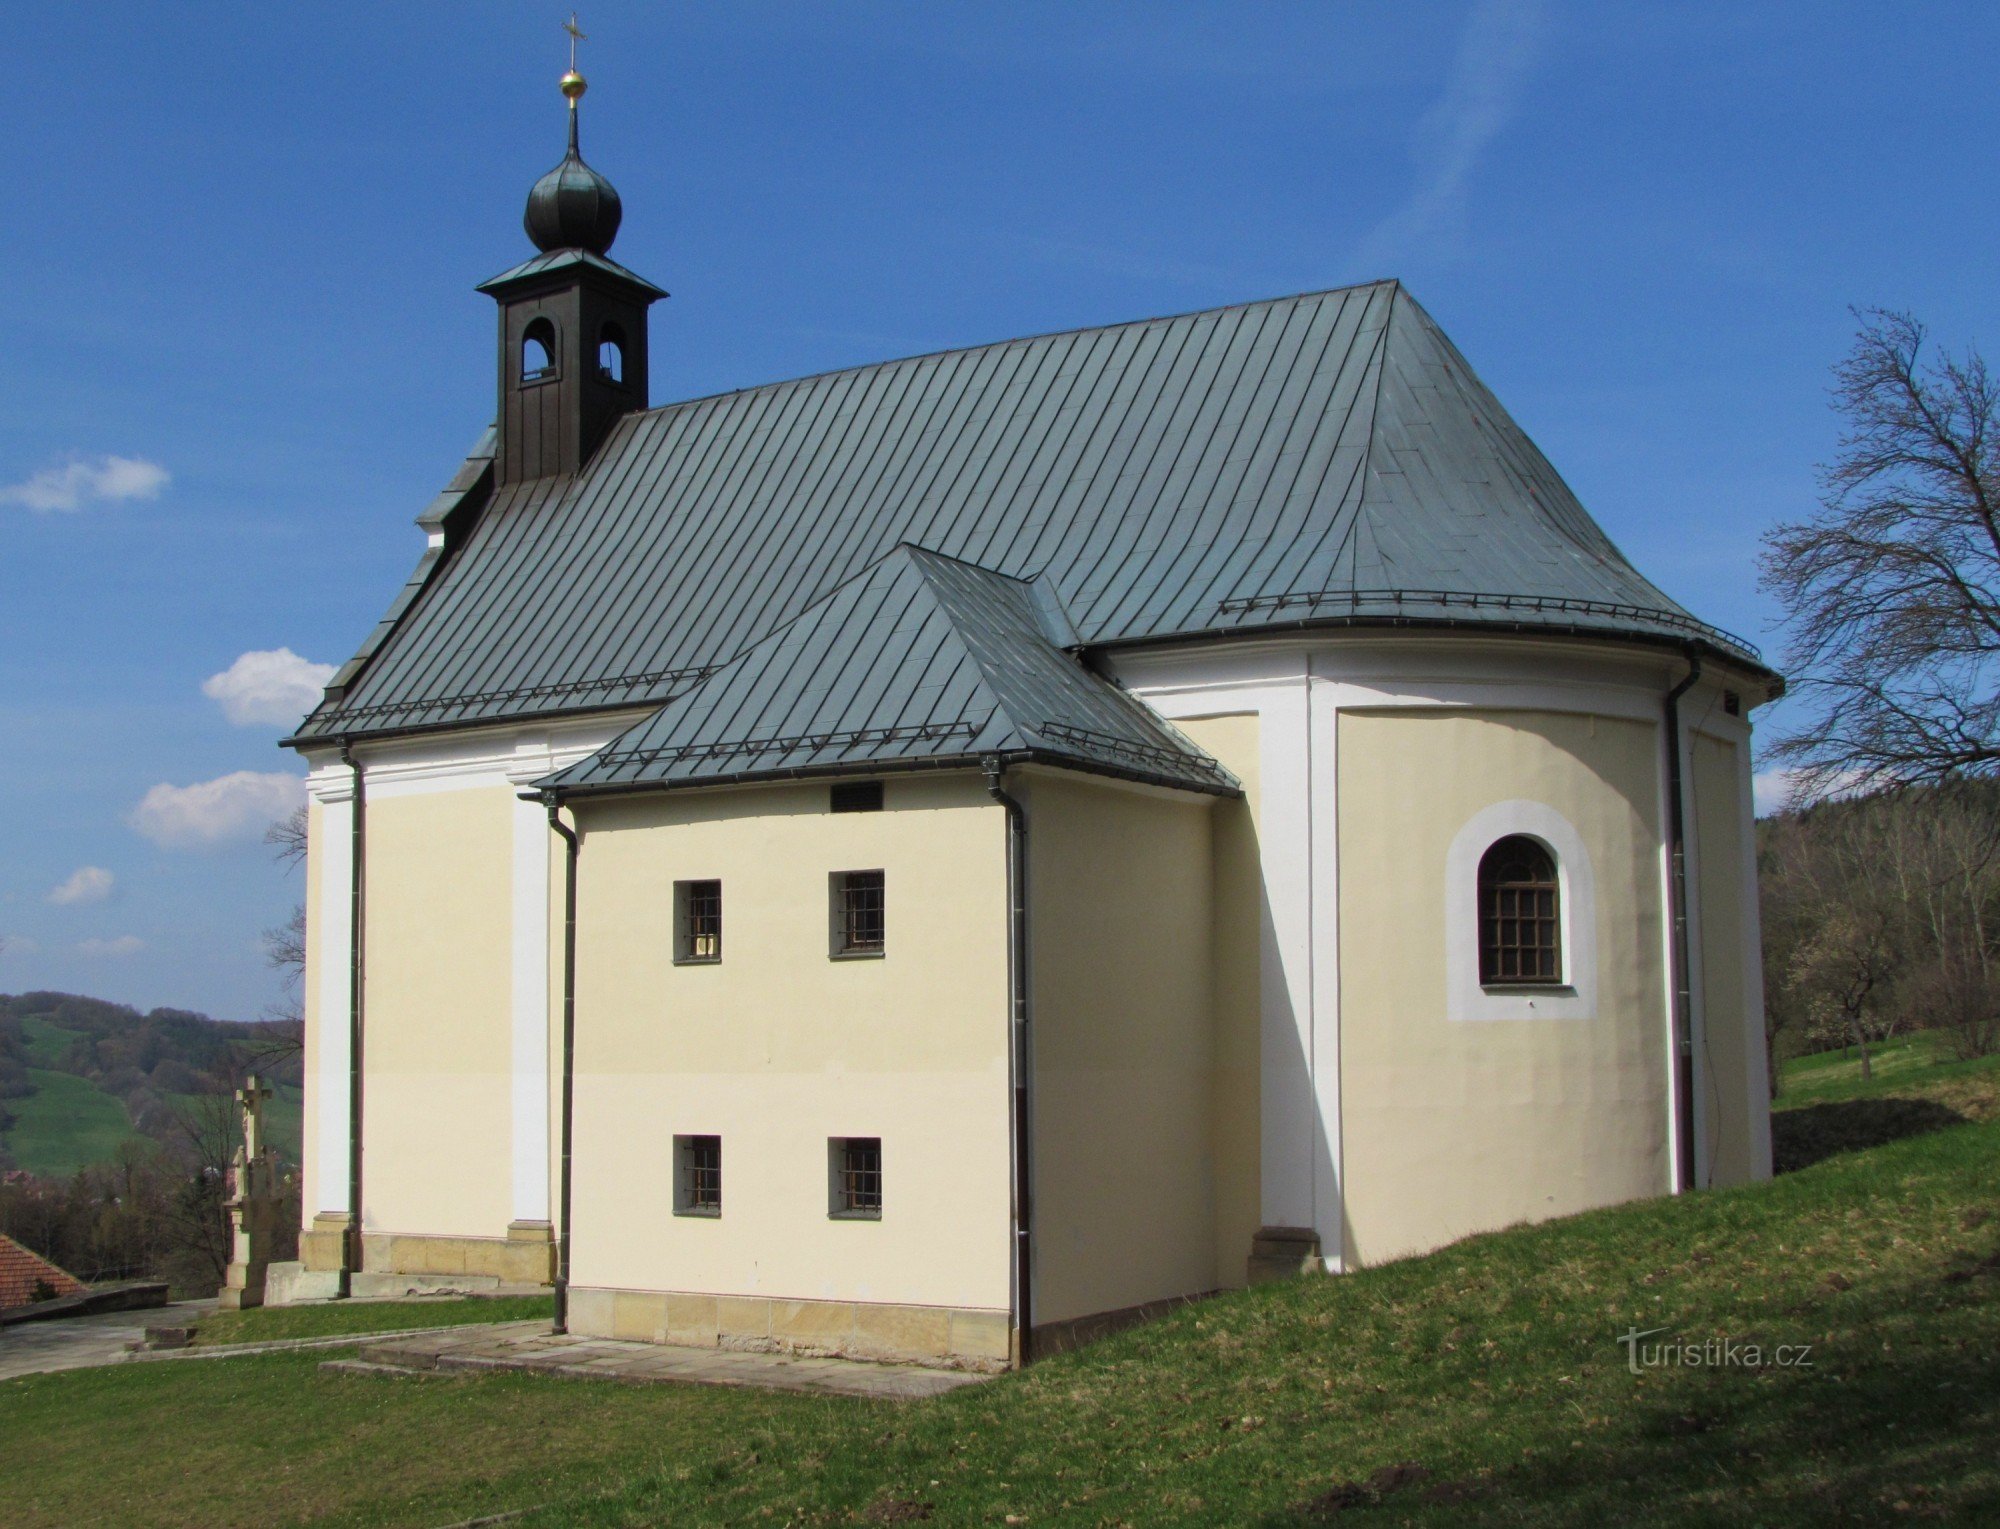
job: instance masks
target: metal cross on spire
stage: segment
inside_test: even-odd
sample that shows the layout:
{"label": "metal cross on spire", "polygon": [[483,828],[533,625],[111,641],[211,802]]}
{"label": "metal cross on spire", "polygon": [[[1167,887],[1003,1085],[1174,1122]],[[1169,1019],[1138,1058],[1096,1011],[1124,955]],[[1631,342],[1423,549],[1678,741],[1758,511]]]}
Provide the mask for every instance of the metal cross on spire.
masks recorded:
{"label": "metal cross on spire", "polygon": [[573,12],[567,21],[562,24],[562,29],[569,35],[569,68],[572,73],[576,72],[576,46],[578,42],[588,40],[586,35],[579,27],[577,13]]}

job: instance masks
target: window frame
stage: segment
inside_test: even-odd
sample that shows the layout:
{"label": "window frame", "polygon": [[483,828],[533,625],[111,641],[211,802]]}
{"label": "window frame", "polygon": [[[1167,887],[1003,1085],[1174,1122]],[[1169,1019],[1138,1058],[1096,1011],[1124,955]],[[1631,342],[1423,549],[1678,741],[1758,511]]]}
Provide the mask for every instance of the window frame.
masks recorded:
{"label": "window frame", "polygon": [[884,806],[884,783],[878,779],[833,783],[829,790],[829,812],[836,814],[844,814],[882,811]]}
{"label": "window frame", "polygon": [[[839,1136],[828,1138],[828,1219],[852,1221],[878,1221],[882,1220],[885,1197],[882,1141],[880,1137]],[[872,1154],[872,1167],[856,1166],[849,1158],[856,1151]],[[857,1180],[872,1178],[872,1188],[857,1185]],[[872,1195],[872,1204],[865,1203]]]}
{"label": "window frame", "polygon": [[[874,960],[886,957],[886,871],[877,869],[835,871],[829,873],[829,958],[835,960]],[[875,918],[880,936],[872,943],[858,942],[850,938],[854,924],[850,909],[850,898],[854,892],[868,890],[852,886],[854,878],[875,877],[874,889],[877,899]]]}
{"label": "window frame", "polygon": [[[622,388],[627,387],[627,373],[629,369],[629,346],[622,326],[613,320],[607,320],[600,326],[594,362],[597,379],[607,386]],[[603,365],[603,353],[606,345],[610,345],[618,356],[618,366],[615,372]]]}
{"label": "window frame", "polygon": [[[685,1133],[673,1137],[674,1173],[673,1215],[703,1219],[720,1219],[723,1211],[722,1143],[720,1133]],[[704,1163],[700,1155],[713,1152],[712,1162]],[[711,1178],[712,1186],[703,1182]]]}
{"label": "window frame", "polygon": [[[560,332],[553,318],[545,314],[536,314],[524,325],[516,349],[518,386],[525,388],[561,380],[560,351]],[[526,347],[530,342],[541,344],[548,357],[547,365],[531,372],[527,365]]]}
{"label": "window frame", "polygon": [[[1476,876],[1479,981],[1484,989],[1561,989],[1566,987],[1561,860],[1553,848],[1535,835],[1511,832],[1496,839],[1481,853]],[[1499,881],[1497,867],[1491,876],[1488,868],[1499,856],[1525,853],[1541,858],[1547,874],[1530,879]],[[1545,957],[1554,970],[1544,973],[1504,972],[1509,957],[1518,965],[1531,954],[1539,965]],[[1521,910],[1522,897],[1547,898],[1547,912]],[[1532,944],[1521,941],[1520,928],[1531,923],[1539,935]],[[1499,941],[1500,927],[1513,925],[1517,936],[1510,944]]]}
{"label": "window frame", "polygon": [[[678,879],[673,883],[673,963],[678,966],[719,965],[723,958],[723,910],[721,877]],[[712,953],[698,953],[697,946],[703,935],[696,933],[693,923],[697,910],[698,889],[714,888],[713,929],[709,936],[715,942]]]}
{"label": "window frame", "polygon": [[[1470,815],[1457,830],[1446,852],[1441,883],[1443,947],[1439,954],[1445,974],[1444,1017],[1449,1022],[1586,1021],[1597,1017],[1599,997],[1597,966],[1597,905],[1592,858],[1577,828],[1550,804],[1526,799],[1496,801]],[[1478,867],[1487,849],[1499,839],[1517,834],[1538,840],[1554,854],[1558,876],[1560,929],[1564,982],[1559,985],[1484,985],[1480,979]]]}

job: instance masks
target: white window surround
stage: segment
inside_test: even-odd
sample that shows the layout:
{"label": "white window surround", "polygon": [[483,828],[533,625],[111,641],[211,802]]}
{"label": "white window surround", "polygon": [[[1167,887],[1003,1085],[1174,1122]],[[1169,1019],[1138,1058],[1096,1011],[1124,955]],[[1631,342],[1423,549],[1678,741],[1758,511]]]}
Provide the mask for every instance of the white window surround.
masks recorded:
{"label": "white window surround", "polygon": [[[1459,830],[1446,854],[1444,923],[1447,1018],[1453,1022],[1594,1018],[1598,1009],[1594,878],[1588,854],[1577,830],[1551,806],[1528,800],[1507,800],[1482,808]],[[1556,859],[1563,982],[1557,986],[1482,985],[1479,968],[1478,870],[1486,851],[1500,839],[1519,834],[1544,845]]]}

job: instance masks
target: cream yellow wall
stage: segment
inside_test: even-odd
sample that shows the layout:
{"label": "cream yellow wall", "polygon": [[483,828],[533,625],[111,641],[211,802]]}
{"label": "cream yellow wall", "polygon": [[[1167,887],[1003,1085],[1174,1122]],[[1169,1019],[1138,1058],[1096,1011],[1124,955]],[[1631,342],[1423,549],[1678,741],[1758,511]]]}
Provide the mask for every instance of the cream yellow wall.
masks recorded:
{"label": "cream yellow wall", "polygon": [[[1342,712],[1338,726],[1341,1120],[1349,1266],[1365,1265],[1424,1250],[1473,1232],[1669,1190],[1658,727],[1647,723],[1551,713],[1414,709]],[[1594,870],[1599,1010],[1589,1018],[1452,1021],[1446,1018],[1444,927],[1447,848],[1474,813],[1513,799],[1555,807],[1581,836]]]}
{"label": "cream yellow wall", "polygon": [[1134,791],[1082,778],[1035,771],[1025,787],[1029,815],[1034,1089],[1034,1321],[1037,1326],[1217,1287],[1212,1175],[1211,850],[1208,800]]}
{"label": "cream yellow wall", "polygon": [[1212,891],[1212,1014],[1213,1034],[1211,1139],[1217,1286],[1234,1288],[1245,1283],[1247,1253],[1260,1224],[1261,947],[1265,896],[1258,836],[1261,802],[1259,718],[1254,714],[1181,719],[1176,725],[1238,777],[1245,791],[1242,799],[1216,801],[1210,809]]}
{"label": "cream yellow wall", "polygon": [[[827,784],[685,792],[581,804],[572,1281],[578,1286],[1008,1310],[1011,1189],[1004,814],[971,773],[888,779],[883,812],[829,814]],[[887,951],[882,960],[829,960],[828,873],[863,869],[885,871]],[[882,1138],[885,1207],[880,1221],[831,1220],[827,1204],[827,1140],[846,1135]],[[673,882],[713,878],[723,882],[723,960],[714,966],[673,964]],[[674,1135],[715,1133],[723,1139],[723,1215],[713,1220],[672,1214]]]}
{"label": "cream yellow wall", "polygon": [[301,983],[303,1027],[303,1080],[300,1177],[302,1225],[310,1225],[319,1205],[320,1177],[329,1167],[319,1162],[317,1126],[322,1089],[326,1086],[318,1066],[320,1025],[324,1022],[319,1003],[323,954],[318,937],[322,904],[317,869],[325,830],[323,810],[317,801],[307,802],[307,854],[304,863],[305,946]]}
{"label": "cream yellow wall", "polygon": [[1703,1081],[1701,1107],[1708,1182],[1721,1187],[1755,1178],[1752,1110],[1768,1109],[1768,1099],[1749,1077],[1748,1030],[1753,1020],[1745,984],[1745,940],[1754,935],[1744,903],[1744,858],[1753,851],[1745,842],[1741,821],[1741,755],[1736,743],[1697,731],[1690,737],[1690,818],[1696,841],[1696,872],[1690,892],[1700,931],[1701,1046],[1698,1058]]}
{"label": "cream yellow wall", "polygon": [[369,798],[365,812],[364,1222],[366,1230],[438,1236],[504,1237],[510,1217],[510,1032],[512,789],[496,786]]}

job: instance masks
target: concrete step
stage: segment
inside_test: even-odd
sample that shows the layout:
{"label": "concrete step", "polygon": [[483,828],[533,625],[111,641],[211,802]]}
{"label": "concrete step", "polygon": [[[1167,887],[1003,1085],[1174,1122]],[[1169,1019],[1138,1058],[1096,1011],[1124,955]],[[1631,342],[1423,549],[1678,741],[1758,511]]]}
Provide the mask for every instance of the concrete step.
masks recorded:
{"label": "concrete step", "polygon": [[1254,1235],[1247,1265],[1248,1282],[1253,1285],[1295,1278],[1303,1274],[1316,1273],[1323,1268],[1319,1238],[1311,1228],[1265,1226]]}

